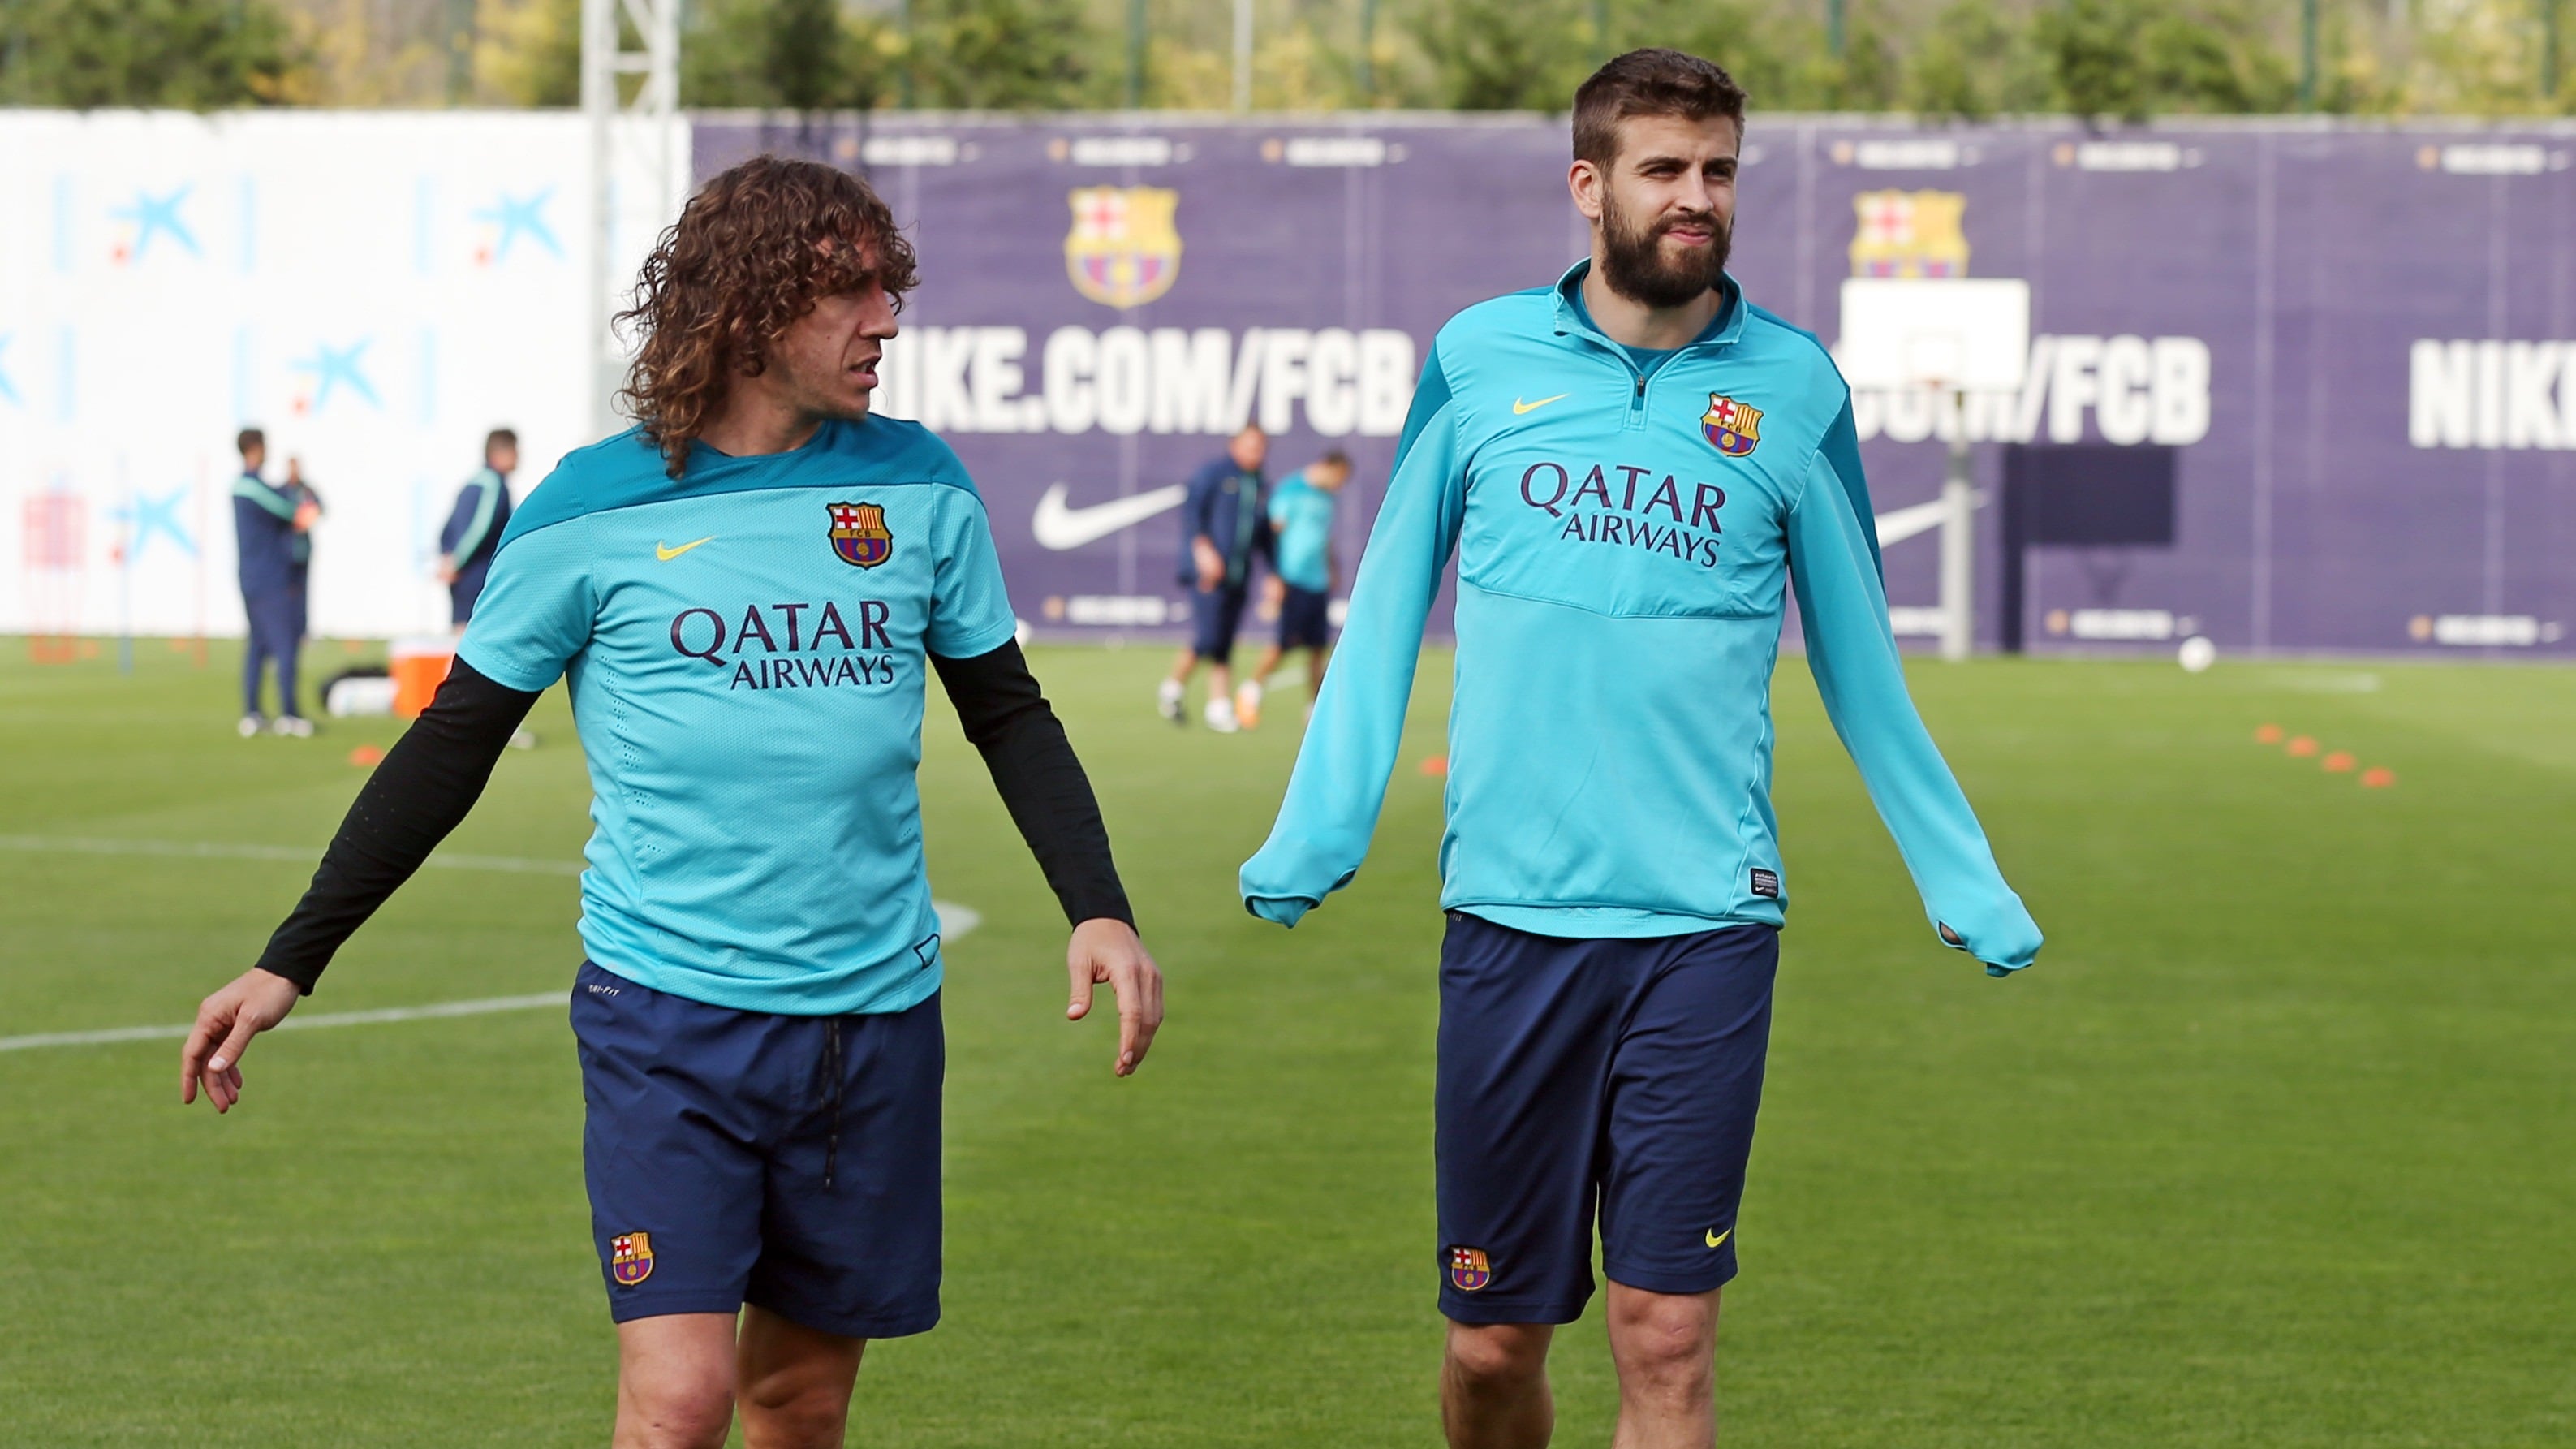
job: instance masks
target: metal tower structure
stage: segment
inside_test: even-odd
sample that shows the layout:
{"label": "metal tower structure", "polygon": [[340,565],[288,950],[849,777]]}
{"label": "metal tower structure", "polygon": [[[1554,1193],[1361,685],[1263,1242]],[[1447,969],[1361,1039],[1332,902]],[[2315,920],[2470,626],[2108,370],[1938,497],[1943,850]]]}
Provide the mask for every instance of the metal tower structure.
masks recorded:
{"label": "metal tower structure", "polygon": [[[620,429],[613,402],[626,365],[626,352],[610,326],[626,268],[619,237],[620,202],[630,218],[649,207],[650,227],[666,224],[680,210],[688,141],[679,113],[680,0],[582,0],[581,100],[589,131],[591,168],[589,334],[594,366],[590,392],[593,435],[604,436]],[[648,187],[649,197],[620,197],[619,176]],[[627,77],[641,77],[630,93]]]}

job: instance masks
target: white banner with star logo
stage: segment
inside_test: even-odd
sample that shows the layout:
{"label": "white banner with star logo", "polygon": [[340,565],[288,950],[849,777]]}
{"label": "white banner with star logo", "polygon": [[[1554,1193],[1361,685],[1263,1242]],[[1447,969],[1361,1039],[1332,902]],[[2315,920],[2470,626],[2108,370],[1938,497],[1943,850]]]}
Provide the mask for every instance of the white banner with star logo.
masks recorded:
{"label": "white banner with star logo", "polygon": [[[445,629],[446,591],[433,577],[440,527],[494,427],[513,427],[521,438],[520,498],[588,434],[589,134],[578,114],[155,113],[0,111],[0,632],[67,635],[234,635],[243,632],[230,503],[239,428],[266,431],[269,481],[282,481],[291,459],[327,509],[313,533],[310,611],[315,636],[383,636]],[[629,277],[662,218],[623,208],[610,229],[617,275]],[[637,175],[614,194],[643,200],[660,190]]]}

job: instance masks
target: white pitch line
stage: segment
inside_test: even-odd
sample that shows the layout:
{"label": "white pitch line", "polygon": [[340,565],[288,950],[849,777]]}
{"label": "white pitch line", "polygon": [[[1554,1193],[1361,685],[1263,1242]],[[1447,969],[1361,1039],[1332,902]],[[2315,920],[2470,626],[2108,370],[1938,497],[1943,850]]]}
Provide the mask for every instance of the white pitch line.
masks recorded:
{"label": "white pitch line", "polygon": [[[569,990],[526,995],[429,1004],[420,1006],[290,1016],[271,1030],[323,1028],[467,1016],[568,1005]],[[144,1026],[0,1037],[0,1053],[54,1047],[98,1045],[151,1040],[185,1039],[194,1024]],[[959,940],[980,926],[980,912],[951,902],[933,901],[944,943]],[[193,855],[267,849],[262,847],[210,848],[136,852]],[[522,862],[504,869],[555,864],[548,862]],[[0,837],[0,848],[16,848],[7,843],[24,837]],[[245,858],[269,859],[264,855]]]}
{"label": "white pitch line", "polygon": [[[91,854],[318,863],[322,853],[319,848],[229,843],[181,842],[132,839],[0,835],[0,850],[45,854]],[[580,863],[512,857],[433,853],[424,867],[577,876],[585,867]]]}
{"label": "white pitch line", "polygon": [[[423,1006],[331,1013],[308,1016],[291,1015],[271,1030],[282,1030],[400,1022],[428,1018],[455,1017],[568,1005],[569,992],[549,993],[432,1004]],[[0,1038],[0,1052],[62,1046],[95,1045],[135,1041],[185,1038],[193,1028],[191,1024],[131,1027],[82,1032],[52,1033]]]}

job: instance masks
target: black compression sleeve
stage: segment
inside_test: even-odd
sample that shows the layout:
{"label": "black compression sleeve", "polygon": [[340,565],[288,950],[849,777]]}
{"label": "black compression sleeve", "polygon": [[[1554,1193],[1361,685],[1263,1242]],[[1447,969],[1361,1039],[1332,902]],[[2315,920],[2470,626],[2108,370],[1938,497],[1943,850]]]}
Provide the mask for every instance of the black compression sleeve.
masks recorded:
{"label": "black compression sleeve", "polygon": [[506,688],[458,659],[430,705],[391,749],[355,800],[299,904],[270,940],[257,967],[293,981],[308,995],[339,946],[399,887],[415,873],[439,843],[463,820],[481,793],[498,758],[539,694]]}
{"label": "black compression sleeve", "polygon": [[1085,772],[1016,643],[1007,643],[985,655],[959,660],[933,656],[932,662],[959,714],[966,737],[981,751],[1000,794],[1071,923],[1106,917],[1134,925],[1134,917],[1113,862],[1105,827]]}

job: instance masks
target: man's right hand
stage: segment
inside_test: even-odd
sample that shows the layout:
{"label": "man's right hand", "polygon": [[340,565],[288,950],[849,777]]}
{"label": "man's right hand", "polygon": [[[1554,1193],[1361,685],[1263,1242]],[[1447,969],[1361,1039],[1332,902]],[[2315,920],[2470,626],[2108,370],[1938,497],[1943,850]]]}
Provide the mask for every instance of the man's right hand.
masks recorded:
{"label": "man's right hand", "polygon": [[296,983],[256,967],[204,999],[182,1053],[182,1103],[193,1103],[201,1084],[208,1098],[222,1114],[240,1099],[244,1080],[238,1064],[252,1037],[277,1025],[288,1015],[302,994]]}
{"label": "man's right hand", "polygon": [[1226,571],[1224,558],[1211,541],[1202,536],[1192,540],[1192,553],[1198,576],[1198,586],[1201,592],[1213,592],[1223,581]]}

